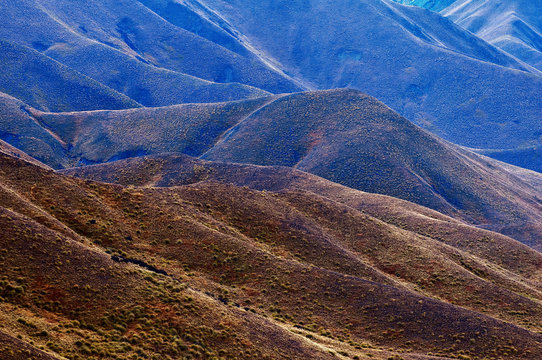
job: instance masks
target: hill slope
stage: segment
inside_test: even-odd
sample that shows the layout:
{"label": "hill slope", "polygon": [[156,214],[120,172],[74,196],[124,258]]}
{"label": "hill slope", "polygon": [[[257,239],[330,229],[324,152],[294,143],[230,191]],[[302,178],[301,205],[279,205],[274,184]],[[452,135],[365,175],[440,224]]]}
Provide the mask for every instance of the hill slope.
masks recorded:
{"label": "hill slope", "polygon": [[[237,83],[251,84],[275,92],[291,92],[301,89],[282,75],[266,66],[247,50],[242,56],[204,38],[171,24],[135,0],[112,1],[104,0],[89,4],[83,11],[70,1],[24,1],[13,4],[0,4],[0,18],[5,25],[0,30],[1,38],[32,48],[107,86],[116,90],[147,106],[161,106],[187,102],[209,102],[233,100],[265,95],[265,91]],[[217,84],[213,82],[232,83],[228,84]],[[24,23],[17,19],[27,19]]]}
{"label": "hill slope", "polygon": [[219,0],[198,1],[221,16],[228,25],[246,36],[254,46],[274,59],[288,72],[320,89],[347,87],[358,89],[380,100],[410,120],[454,143],[475,148],[514,148],[539,139],[542,84],[541,73],[531,68],[533,73],[517,71],[510,68],[528,70],[526,65],[521,65],[507,54],[483,41],[438,14],[422,9],[379,0],[345,1],[336,2],[324,0],[299,2],[294,6],[282,6],[273,0],[262,1],[244,0],[227,1]]}
{"label": "hill slope", "polygon": [[0,91],[15,97],[36,108],[47,111],[60,111],[131,108],[142,106],[129,98],[55,61],[50,58],[39,53],[32,49],[0,39],[0,62],[3,66],[3,70],[0,76]]}
{"label": "hill slope", "polygon": [[[296,167],[350,187],[370,192],[389,195],[411,201],[515,237],[533,246],[539,246],[541,207],[539,182],[522,179],[499,163],[479,156],[438,139],[410,123],[376,100],[354,90],[336,90],[278,96],[231,103],[182,105],[162,108],[51,114],[30,110],[22,115],[27,127],[42,132],[42,137],[52,141],[53,145],[62,149],[49,164],[60,164],[65,167],[81,164],[93,164],[136,156],[174,152],[221,161]],[[10,132],[12,139],[25,139],[16,133],[21,129],[13,128]],[[28,147],[20,149],[34,156],[39,153]],[[46,162],[42,156],[37,159]]]}
{"label": "hill slope", "polygon": [[416,6],[428,9],[437,12],[442,10],[453,3],[457,0],[392,0],[405,5],[409,5]]}
{"label": "hill slope", "polygon": [[[0,153],[0,196],[2,200],[3,255],[0,265],[10,280],[1,283],[8,291],[0,313],[6,331],[63,356],[113,354],[121,358],[143,351],[147,356],[179,356],[202,353],[242,358],[296,358],[303,359],[364,356],[383,359],[401,355],[404,359],[443,358],[462,356],[537,360],[542,354],[542,339],[537,321],[542,313],[540,283],[542,256],[538,253],[504,236],[469,227],[463,231],[463,245],[452,247],[453,237],[446,231],[463,224],[428,210],[406,204],[435,217],[426,220],[441,227],[433,236],[442,236],[443,241],[400,228],[327,197],[300,189],[269,193],[209,181],[174,188],[125,188],[69,178]],[[484,248],[496,251],[476,254],[476,240],[482,236],[489,242]],[[498,248],[507,247],[521,260],[510,263]],[[398,200],[377,196],[383,211]],[[369,201],[376,196],[357,193],[352,199]],[[302,174],[307,183],[323,181]]]}
{"label": "hill slope", "polygon": [[442,10],[442,14],[461,26],[477,35],[481,38],[539,69],[542,69],[542,3],[538,0],[531,1],[525,0],[516,0],[503,2],[497,1],[459,0]]}

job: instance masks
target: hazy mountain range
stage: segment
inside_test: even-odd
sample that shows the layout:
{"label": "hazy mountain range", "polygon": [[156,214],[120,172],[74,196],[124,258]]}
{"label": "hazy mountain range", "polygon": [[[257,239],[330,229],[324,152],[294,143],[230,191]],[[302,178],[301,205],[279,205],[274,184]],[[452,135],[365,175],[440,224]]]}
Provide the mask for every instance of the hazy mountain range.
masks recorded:
{"label": "hazy mountain range", "polygon": [[542,353],[542,142],[541,4],[536,1],[298,0],[99,0],[83,3],[69,0],[22,0],[0,3],[0,359],[370,359],[396,360],[541,359]]}

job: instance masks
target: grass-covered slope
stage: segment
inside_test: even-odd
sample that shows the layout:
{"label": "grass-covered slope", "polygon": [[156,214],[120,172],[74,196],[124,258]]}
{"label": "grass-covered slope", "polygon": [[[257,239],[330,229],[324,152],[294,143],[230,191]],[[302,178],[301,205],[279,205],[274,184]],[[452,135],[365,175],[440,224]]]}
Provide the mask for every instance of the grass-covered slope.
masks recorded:
{"label": "grass-covered slope", "polygon": [[[513,236],[533,246],[539,246],[541,208],[539,183],[522,179],[497,162],[489,160],[445,142],[415,126],[374,99],[352,89],[286,95],[236,102],[213,104],[190,104],[159,108],[135,109],[119,111],[98,111],[56,114],[36,112],[30,109],[24,118],[29,127],[40,129],[44,138],[54,136],[63,150],[51,165],[59,167],[99,163],[137,156],[174,152],[220,161],[295,167],[356,189],[399,197]],[[35,157],[40,153],[28,148],[20,149]],[[24,139],[20,135],[9,135],[15,139]],[[42,156],[37,159],[46,162]]]}
{"label": "grass-covered slope", "polygon": [[266,106],[241,123],[229,130],[213,148],[202,156],[206,159],[257,164],[290,166],[357,189],[398,197],[451,214],[461,213],[464,217],[480,224],[489,224],[496,230],[520,237],[533,245],[538,244],[538,235],[530,236],[526,228],[538,228],[542,209],[540,188],[521,181],[496,163],[454,146],[435,137],[415,126],[379,102],[356,91],[331,91],[299,94],[283,97]]}
{"label": "grass-covered slope", "polygon": [[[0,282],[0,315],[2,321],[0,353],[3,359],[126,359],[134,357],[158,357],[162,359],[209,357],[280,359],[300,358],[332,359],[331,354],[300,336],[292,333],[265,318],[234,306],[227,306],[204,291],[192,288],[182,276],[164,276],[164,271],[152,267],[141,261],[136,264],[111,255],[111,249],[94,245],[89,240],[100,241],[79,235],[82,229],[69,219],[80,212],[106,211],[111,222],[120,231],[127,225],[118,212],[102,202],[108,200],[99,194],[105,187],[62,178],[49,171],[36,171],[36,166],[29,167],[19,160],[1,155],[1,194],[0,221],[2,228],[0,263],[2,274]],[[42,195],[53,193],[64,199],[60,202],[52,201],[45,208],[29,199],[23,183],[33,183]],[[70,215],[66,211],[72,207],[66,201],[75,203],[79,210]],[[52,209],[56,209],[68,217],[50,215]],[[108,192],[123,191],[119,188],[109,188]],[[98,195],[95,199],[88,198],[92,194]],[[70,201],[66,196],[74,196]]]}
{"label": "grass-covered slope", "polygon": [[125,111],[101,111],[66,113],[35,113],[35,119],[45,128],[55,133],[61,140],[70,145],[69,153],[64,158],[64,165],[98,163],[130,157],[167,152],[177,152],[198,156],[209,150],[223,133],[263,106],[272,101],[274,97],[235,102],[208,104],[187,104],[156,108],[132,109]]}
{"label": "grass-covered slope", "polygon": [[[14,4],[0,5],[0,16],[5,25],[0,31],[0,37],[31,47],[106,85],[144,102],[148,106],[170,105],[181,102],[200,102],[221,101],[251,97],[250,92],[257,93],[256,87],[273,92],[292,92],[300,89],[291,80],[264,64],[248,50],[246,54],[238,54],[214,42],[172,24],[135,0],[110,1],[105,0],[89,3],[84,9],[71,1],[54,0],[50,1],[42,0],[38,2],[25,0]],[[217,86],[208,82],[241,83],[254,86],[245,87],[238,84]]]}
{"label": "grass-covered slope", "polygon": [[[1,16],[5,26],[0,29],[0,37],[32,48],[125,95],[146,106],[160,106],[192,102],[211,102],[241,99],[265,95],[265,91],[237,83],[220,84],[156,66],[134,51],[123,51],[121,40],[110,39],[99,43],[88,34],[93,31],[83,26],[73,28],[62,22],[55,15],[54,7],[50,12],[34,1],[23,1],[17,4],[0,4]],[[221,58],[220,53],[227,51],[216,46],[214,56],[208,55],[207,66],[212,66],[213,62],[226,66],[229,62]],[[190,37],[182,40],[188,42],[199,42],[196,37]],[[131,10],[145,14],[145,9]],[[257,68],[252,68],[253,73],[258,73]],[[22,18],[28,19],[24,22],[18,21]],[[39,83],[40,78],[36,77],[35,81]],[[286,88],[291,91],[297,88]],[[197,57],[195,53],[190,57]],[[246,63],[243,67],[250,67]],[[183,46],[178,46],[182,51]]]}
{"label": "grass-covered slope", "polygon": [[113,90],[34,50],[27,47],[0,39],[0,61],[2,68],[0,75],[0,91],[15,97],[36,108],[46,111],[62,111],[108,109],[121,109],[138,107],[142,106],[128,97]]}
{"label": "grass-covered slope", "polygon": [[477,35],[481,38],[539,69],[542,69],[542,3],[537,0],[512,0],[504,2],[499,1],[459,0],[442,10],[442,14],[461,26]]}
{"label": "grass-covered slope", "polygon": [[[68,358],[127,358],[134,354],[172,358],[191,355],[270,359],[389,358],[417,359],[440,358],[538,359],[542,354],[542,339],[539,334],[541,254],[503,236],[470,227],[426,209],[392,199],[353,191],[351,199],[367,203],[358,209],[337,200],[349,190],[305,174],[298,176],[308,186],[327,188],[330,195],[318,195],[300,188],[269,192],[207,181],[171,188],[125,188],[66,177],[0,153],[0,176],[2,207],[2,255],[0,265],[4,274],[1,313],[4,333]],[[362,212],[371,201],[381,204],[383,213],[433,214],[425,220],[441,227],[431,235],[423,235]],[[454,245],[454,232],[463,225],[462,245]],[[282,176],[264,175],[261,181],[284,182]],[[479,238],[484,238],[486,253],[476,250]],[[522,261],[507,261],[511,251]]]}
{"label": "grass-covered slope", "polygon": [[374,96],[407,118],[442,137],[457,144],[481,148],[513,148],[534,140],[539,141],[542,83],[541,73],[532,68],[530,73],[513,69],[529,70],[529,66],[520,64],[504,52],[492,46],[440,15],[426,10],[381,0],[301,1],[285,6],[286,2],[245,0],[199,0],[223,17],[230,26],[246,36],[254,46],[281,64],[288,73],[311,84],[316,88],[353,87]]}

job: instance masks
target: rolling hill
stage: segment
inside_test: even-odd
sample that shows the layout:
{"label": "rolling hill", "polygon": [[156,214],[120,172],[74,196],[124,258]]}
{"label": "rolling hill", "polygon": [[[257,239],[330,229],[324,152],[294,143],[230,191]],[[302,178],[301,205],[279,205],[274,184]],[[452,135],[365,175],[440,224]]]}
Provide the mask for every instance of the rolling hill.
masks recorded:
{"label": "rolling hill", "polygon": [[248,38],[252,44],[284,67],[284,71],[318,89],[349,87],[358,89],[378,99],[408,119],[449,141],[468,147],[500,149],[524,146],[529,142],[539,142],[542,83],[540,72],[505,53],[437,14],[423,9],[380,0],[342,1],[302,1],[286,6],[284,2],[243,0],[228,1],[216,0],[198,1],[206,7],[211,14],[218,14],[230,28],[235,29]]}
{"label": "rolling hill", "polygon": [[502,49],[538,69],[542,69],[542,3],[538,0],[531,1],[523,0],[516,0],[503,2],[497,1],[459,0],[442,10],[442,14],[464,28],[470,31],[491,44]]}
{"label": "rolling hill", "polygon": [[[132,100],[129,104],[118,105],[104,99],[85,98],[85,89],[70,87],[42,67],[32,72],[22,82],[16,58],[8,57],[5,61],[15,61],[15,68],[5,73],[0,90],[42,111],[66,111],[125,108],[141,105],[155,107],[186,103],[202,103],[238,100],[311,89],[355,88],[374,96],[410,120],[447,140],[492,154],[513,151],[514,156],[496,156],[518,165],[529,163],[532,158],[526,150],[540,146],[540,120],[542,77],[540,71],[497,47],[501,46],[496,39],[470,33],[438,14],[419,8],[380,0],[300,2],[296,5],[280,6],[274,1],[237,0],[231,3],[218,0],[199,1],[145,0],[99,0],[82,9],[70,0],[23,1],[0,4],[0,18],[5,25],[0,30],[0,37],[11,44],[33,50],[68,67],[60,70],[60,78],[66,70],[73,77],[84,76],[81,81],[96,80],[109,94],[123,95]],[[479,22],[475,17],[500,20],[500,14],[515,14],[520,20],[502,27],[508,29],[519,21],[534,29],[534,33],[521,38],[536,45],[536,15],[531,6],[518,1],[497,9],[489,2],[480,5],[475,1],[455,3],[446,9],[457,7],[458,24]],[[420,6],[441,8],[450,2],[414,2]],[[509,38],[496,30],[498,39]],[[36,63],[34,52],[27,60]],[[539,166],[531,165],[530,169],[540,171]],[[463,11],[468,20],[458,18]]]}
{"label": "rolling hill", "polygon": [[137,102],[103,85],[32,49],[10,42],[5,41],[0,38],[0,62],[4,68],[0,76],[0,91],[15,97],[38,109],[57,112],[62,111],[108,109],[120,109],[142,107]]}
{"label": "rolling hill", "polygon": [[[245,101],[214,104],[186,104],[171,107],[53,114],[27,110],[33,116],[23,113],[28,126],[41,132],[47,140],[54,134],[53,145],[62,149],[50,163],[29,147],[21,149],[47,164],[58,167],[101,163],[130,157],[174,152],[216,161],[294,167],[355,189],[388,195],[408,200],[492,230],[504,233],[535,247],[539,247],[541,204],[539,174],[507,167],[441,140],[417,127],[376,100],[355,90],[334,90],[275,96]],[[13,129],[11,138],[18,139],[17,129]],[[528,173],[530,177],[521,177],[520,173]]]}
{"label": "rolling hill", "polygon": [[[243,82],[257,85],[275,92],[291,92],[301,89],[292,82],[247,54],[240,55],[208,40],[170,24],[136,1],[114,2],[110,1],[94,2],[82,12],[71,8],[77,4],[70,2],[25,1],[14,4],[0,3],[0,18],[4,24],[0,31],[0,39],[32,49],[63,64],[79,73],[89,77],[145,106],[160,106],[194,102],[215,102],[242,99],[266,95],[266,91],[238,83]],[[33,94],[32,86],[39,89],[43,76],[47,74],[46,68],[29,75],[28,79],[34,81],[27,88],[28,93]],[[14,71],[10,74],[14,79],[3,86],[3,91],[24,101],[26,97],[17,92],[11,93],[11,88],[20,76],[20,72]],[[159,63],[152,54],[158,50],[171,66]],[[31,66],[15,57],[5,57],[4,61],[26,66]],[[141,32],[141,36],[130,35],[129,25]],[[73,107],[68,110],[88,110],[90,105]],[[59,81],[50,73],[48,81]],[[147,45],[137,44],[139,39],[146,41]],[[72,89],[71,95],[75,97],[78,89]],[[66,109],[49,108],[53,111],[66,111]],[[200,58],[207,59],[203,65]],[[101,108],[95,103],[93,109]],[[75,20],[79,21],[78,25],[72,24]],[[104,105],[102,109],[112,108]],[[55,96],[54,92],[48,96]]]}
{"label": "rolling hill", "polygon": [[418,0],[98,0],[82,3],[71,0],[22,0],[0,3],[0,341],[0,360],[310,359],[319,360],[542,360],[542,173],[525,169],[542,170],[539,147],[542,137],[542,71],[538,59],[542,46],[538,1]]}
{"label": "rolling hill", "polygon": [[[509,238],[468,225],[419,206],[385,196],[361,193],[298,171],[277,168],[275,174],[261,167],[233,166],[183,159],[222,169],[224,174],[251,172],[256,180],[281,184],[282,191],[260,191],[208,179],[187,185],[165,188],[122,187],[64,176],[0,153],[0,191],[3,233],[0,266],[3,273],[1,310],[2,336],[19,343],[20,351],[47,351],[53,357],[126,358],[132,355],[168,357],[189,356],[215,356],[271,359],[314,358],[438,359],[484,357],[498,359],[538,359],[542,354],[542,336],[535,331],[540,331],[542,255]],[[415,218],[432,226],[432,234],[419,234],[430,229],[414,222]],[[364,212],[366,208],[383,218],[390,216],[387,222]],[[291,184],[280,173],[292,171]],[[328,195],[308,190],[327,189]],[[405,222],[403,229],[392,222]],[[518,261],[509,261],[512,253]]]}

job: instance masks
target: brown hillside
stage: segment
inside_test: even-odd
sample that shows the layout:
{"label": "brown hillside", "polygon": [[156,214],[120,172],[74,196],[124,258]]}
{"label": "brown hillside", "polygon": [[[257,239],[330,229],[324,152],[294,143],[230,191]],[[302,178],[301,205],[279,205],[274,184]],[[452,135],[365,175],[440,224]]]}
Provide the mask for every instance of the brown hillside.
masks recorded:
{"label": "brown hillside", "polygon": [[[440,225],[434,229],[442,239],[432,238],[390,224],[333,198],[301,189],[270,192],[207,181],[185,186],[168,188],[126,188],[66,177],[7,156],[0,155],[1,203],[3,207],[2,228],[8,229],[3,239],[2,273],[7,274],[6,289],[21,287],[3,302],[2,316],[12,335],[18,335],[64,356],[83,356],[90,348],[90,358],[123,358],[122,352],[155,354],[165,358],[189,352],[212,355],[222,350],[225,358],[322,358],[333,356],[413,359],[438,354],[442,357],[521,359],[538,359],[542,354],[540,279],[542,255],[508,238],[472,227],[458,247],[453,246],[454,238],[446,236],[447,223],[457,232],[463,224],[444,216],[427,217]],[[487,248],[509,245],[523,260],[516,268],[499,257],[498,251],[485,253],[468,244],[483,235],[487,237]],[[54,341],[38,337],[35,329],[17,322],[19,317],[45,331]],[[64,326],[78,320],[80,330]],[[394,207],[394,199],[381,205]],[[227,322],[232,332],[223,329]]]}

